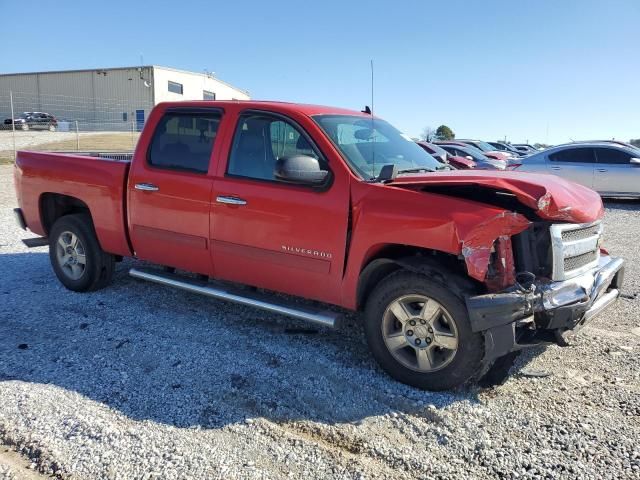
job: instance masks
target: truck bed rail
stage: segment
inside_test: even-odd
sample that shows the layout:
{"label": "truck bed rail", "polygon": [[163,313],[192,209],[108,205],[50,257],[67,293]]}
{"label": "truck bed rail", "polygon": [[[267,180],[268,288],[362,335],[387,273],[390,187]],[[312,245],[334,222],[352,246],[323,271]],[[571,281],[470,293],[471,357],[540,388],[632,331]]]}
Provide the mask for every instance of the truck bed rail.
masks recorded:
{"label": "truck bed rail", "polygon": [[70,155],[85,156],[98,158],[109,159],[119,161],[131,162],[131,161],[135,152],[121,151],[102,152],[98,151],[57,151],[52,153],[68,154]]}

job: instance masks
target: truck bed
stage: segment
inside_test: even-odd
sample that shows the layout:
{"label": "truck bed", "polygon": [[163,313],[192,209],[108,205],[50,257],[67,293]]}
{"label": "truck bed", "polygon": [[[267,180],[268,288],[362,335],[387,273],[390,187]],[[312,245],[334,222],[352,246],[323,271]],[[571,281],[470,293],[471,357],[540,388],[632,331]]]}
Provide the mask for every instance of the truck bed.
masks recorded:
{"label": "truck bed", "polygon": [[41,220],[39,206],[47,194],[63,195],[80,199],[90,210],[99,242],[105,251],[118,255],[132,255],[126,232],[126,219],[125,194],[130,161],[134,153],[127,152],[48,152],[19,151],[16,160],[16,189],[28,228],[35,233],[44,236],[48,234],[48,226]]}

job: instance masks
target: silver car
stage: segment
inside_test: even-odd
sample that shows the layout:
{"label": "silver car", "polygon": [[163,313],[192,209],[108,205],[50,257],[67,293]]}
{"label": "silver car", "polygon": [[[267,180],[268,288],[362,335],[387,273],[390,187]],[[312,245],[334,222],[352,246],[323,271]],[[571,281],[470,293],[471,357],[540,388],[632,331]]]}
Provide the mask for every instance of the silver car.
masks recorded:
{"label": "silver car", "polygon": [[521,171],[554,174],[589,187],[606,197],[611,196],[640,197],[640,149],[607,142],[569,144],[553,147],[525,158],[512,160],[510,168],[516,171]]}

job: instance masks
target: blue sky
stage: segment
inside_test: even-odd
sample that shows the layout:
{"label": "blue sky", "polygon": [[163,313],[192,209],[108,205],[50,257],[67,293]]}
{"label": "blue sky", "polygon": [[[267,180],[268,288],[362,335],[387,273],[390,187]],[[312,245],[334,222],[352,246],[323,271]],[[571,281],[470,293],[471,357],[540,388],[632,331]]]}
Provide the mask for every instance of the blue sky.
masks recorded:
{"label": "blue sky", "polygon": [[258,1],[83,1],[27,2],[0,0],[3,21],[0,73],[138,65],[141,53],[146,64],[157,64],[196,71],[211,70],[222,79],[249,91],[253,98],[317,103],[360,109],[370,102],[370,58],[375,62],[375,112],[414,137],[426,126],[449,125],[459,137],[557,143],[575,139],[603,138],[640,139],[640,0],[438,1]]}

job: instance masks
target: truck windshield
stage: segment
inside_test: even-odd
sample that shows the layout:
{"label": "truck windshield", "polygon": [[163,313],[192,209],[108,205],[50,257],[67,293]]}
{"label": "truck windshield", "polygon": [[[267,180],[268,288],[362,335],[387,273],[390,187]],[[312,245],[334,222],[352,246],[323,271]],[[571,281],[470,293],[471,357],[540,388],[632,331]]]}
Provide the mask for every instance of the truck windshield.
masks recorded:
{"label": "truck windshield", "polygon": [[384,165],[395,164],[399,172],[405,171],[433,171],[444,168],[442,164],[416,144],[408,137],[383,120],[359,116],[339,115],[317,115],[313,117],[316,122],[334,143],[354,170],[364,179],[375,179]]}

